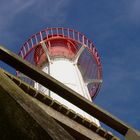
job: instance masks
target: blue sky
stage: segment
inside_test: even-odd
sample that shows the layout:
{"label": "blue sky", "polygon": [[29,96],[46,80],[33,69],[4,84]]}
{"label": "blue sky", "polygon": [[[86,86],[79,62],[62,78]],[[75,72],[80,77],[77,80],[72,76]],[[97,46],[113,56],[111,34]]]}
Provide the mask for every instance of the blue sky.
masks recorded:
{"label": "blue sky", "polygon": [[[75,29],[81,32],[85,35],[92,41],[93,41],[100,55],[102,63],[103,79],[103,84],[101,90],[99,94],[95,100],[95,103],[108,111],[132,126],[140,130],[140,84],[140,24],[140,0],[111,0],[109,1],[103,0],[39,0],[1,0],[0,9],[0,44],[4,45],[9,49],[16,53],[19,51],[20,47],[28,37],[42,29],[49,27],[66,27]],[[1,64],[3,68],[8,68],[2,64]]]}

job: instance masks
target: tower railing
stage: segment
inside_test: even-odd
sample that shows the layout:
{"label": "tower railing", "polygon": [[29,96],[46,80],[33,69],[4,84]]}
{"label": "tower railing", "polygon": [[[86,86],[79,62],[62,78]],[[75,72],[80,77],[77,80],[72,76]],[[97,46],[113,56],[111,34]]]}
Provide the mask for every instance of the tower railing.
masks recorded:
{"label": "tower railing", "polygon": [[[78,67],[81,72],[83,69],[83,78],[86,82],[86,80],[96,79],[100,80],[102,76],[101,75],[101,65],[100,58],[96,49],[95,45],[86,37],[79,32],[69,28],[62,28],[58,27],[60,28],[48,28],[41,31],[33,35],[24,43],[19,52],[19,55],[24,59],[35,65],[34,60],[34,56],[33,54],[36,48],[37,47],[41,46],[41,41],[48,42],[49,44],[49,40],[57,39],[58,38],[66,40],[69,40],[77,45],[77,51],[80,50],[81,47],[85,47],[85,48],[81,55],[78,59]],[[87,86],[90,94],[93,100],[96,97],[99,92],[99,91],[101,84],[102,83],[93,83]],[[29,84],[31,80],[29,80],[29,78],[24,77],[20,77]],[[18,72],[17,71],[17,75],[20,76]],[[97,68],[97,69],[95,68],[96,66]],[[96,65],[95,67],[93,66]],[[91,71],[88,70],[90,69]],[[37,54],[37,51],[36,52]]]}
{"label": "tower railing", "polygon": [[95,46],[94,45],[91,41],[86,38],[88,37],[86,37],[79,32],[72,29],[66,28],[49,28],[45,29],[35,34],[28,39],[23,45],[20,50],[19,55],[23,58],[25,58],[35,46],[40,45],[40,42],[44,40],[44,39],[48,39],[51,35],[51,38],[59,37],[60,36],[64,38],[67,38],[76,42],[84,46],[88,49],[95,59],[99,67],[100,66],[101,68],[100,59],[100,58],[97,51]]}

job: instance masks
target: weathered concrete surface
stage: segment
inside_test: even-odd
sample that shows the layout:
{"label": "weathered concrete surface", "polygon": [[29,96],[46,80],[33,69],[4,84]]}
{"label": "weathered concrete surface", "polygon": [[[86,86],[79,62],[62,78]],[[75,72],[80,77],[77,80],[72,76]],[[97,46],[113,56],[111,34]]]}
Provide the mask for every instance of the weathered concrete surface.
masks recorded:
{"label": "weathered concrete surface", "polygon": [[75,112],[69,109],[64,105],[63,105],[57,101],[49,97],[38,91],[23,81],[22,81],[18,78],[3,70],[2,71],[23,90],[32,97],[33,100],[45,111],[59,123],[63,126],[63,128],[69,132],[74,138],[84,140],[91,139],[95,140],[96,139],[101,140],[105,139],[110,140],[114,139],[115,140],[119,140],[115,136],[101,127],[99,127],[92,122],[91,122]]}
{"label": "weathered concrete surface", "polygon": [[38,139],[42,140],[46,139],[51,140],[51,137],[46,133],[44,129],[42,129],[34,119],[29,116],[27,112],[21,108],[17,102],[8,95],[6,91],[4,91],[0,86],[0,139],[3,140],[9,140],[13,139],[13,140],[17,139],[24,140],[38,140]]}
{"label": "weathered concrete surface", "polygon": [[29,139],[36,140],[40,139],[44,140],[46,139],[51,140],[49,139],[58,140],[74,140],[74,138],[65,130],[52,118],[45,112],[32,100],[28,94],[27,94],[22,90],[11,80],[4,74],[1,71],[0,73],[0,121],[0,139],[4,139],[2,140],[9,139]]}
{"label": "weathered concrete surface", "polygon": [[60,96],[64,98],[75,105],[88,113],[99,120],[112,128],[120,133],[120,134],[125,135],[127,132],[129,128],[129,126],[108,112],[102,109],[96,105],[92,103],[88,100],[81,96],[77,93],[60,82],[49,75],[38,69],[34,66],[29,63],[18,56],[10,51],[0,46],[0,59],[14,68],[18,70],[32,79],[36,81],[44,86],[54,92]]}
{"label": "weathered concrete surface", "polygon": [[[33,66],[29,64],[30,63],[24,61],[19,57],[13,53],[6,49],[0,46],[0,59],[16,69],[17,69],[26,75],[35,80],[44,86],[66,99],[72,103],[76,105],[91,115],[97,118],[104,123],[120,133],[128,138],[130,133],[128,133],[130,129],[131,130],[134,131],[134,129],[127,125],[123,122],[110,114],[99,107],[95,105],[94,105],[87,100],[82,97],[72,90],[61,83],[50,76],[39,70]],[[136,133],[135,133],[136,135],[138,134]]]}
{"label": "weathered concrete surface", "polygon": [[78,123],[65,115],[64,115],[61,113],[53,109],[53,108],[46,105],[42,103],[34,98],[34,100],[36,100],[36,101],[41,108],[43,110],[56,120],[57,120],[57,122],[61,124],[65,129],[66,130],[73,136],[75,137],[73,138],[78,138],[80,140],[104,140],[107,138],[102,137],[98,134]]}
{"label": "weathered concrete surface", "polygon": [[138,132],[138,131],[133,129],[129,129],[126,135],[125,134],[125,139],[128,140],[140,140],[140,132]]}

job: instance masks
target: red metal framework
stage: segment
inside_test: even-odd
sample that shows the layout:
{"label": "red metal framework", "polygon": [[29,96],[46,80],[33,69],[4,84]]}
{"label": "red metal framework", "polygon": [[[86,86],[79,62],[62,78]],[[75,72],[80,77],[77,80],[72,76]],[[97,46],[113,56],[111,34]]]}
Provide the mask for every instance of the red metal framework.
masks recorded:
{"label": "red metal framework", "polygon": [[[78,66],[82,74],[84,80],[86,81],[94,78],[95,79],[101,80],[101,65],[100,58],[96,49],[92,42],[91,42],[83,35],[79,32],[76,31],[72,29],[66,28],[48,28],[46,29],[41,31],[35,34],[28,39],[21,48],[19,52],[19,55],[24,59],[28,61],[34,65],[36,65],[37,60],[36,56],[39,56],[38,52],[39,53],[40,53],[42,48],[41,47],[41,43],[43,40],[46,44],[50,42],[53,43],[57,40],[65,42],[70,44],[71,50],[71,56],[70,54],[69,59],[73,57],[73,55],[72,54],[78,52],[78,51],[83,45],[85,48],[85,49],[80,57],[78,61]],[[88,88],[92,98],[96,98],[95,97],[97,94],[100,87],[100,83],[93,83],[88,85]],[[49,50],[50,56],[52,47],[50,47],[51,49]],[[66,55],[68,55],[68,53],[69,52],[65,51]],[[53,49],[52,51],[52,55],[54,55]],[[46,45],[49,46],[49,45],[50,44]]]}

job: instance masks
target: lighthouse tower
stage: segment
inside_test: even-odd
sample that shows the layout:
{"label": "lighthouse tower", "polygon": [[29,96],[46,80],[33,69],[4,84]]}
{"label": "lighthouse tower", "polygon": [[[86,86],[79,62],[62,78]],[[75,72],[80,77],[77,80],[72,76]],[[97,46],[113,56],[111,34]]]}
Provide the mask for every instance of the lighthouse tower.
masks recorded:
{"label": "lighthouse tower", "polygon": [[[82,96],[91,101],[95,98],[98,93],[102,81],[101,78],[101,68],[100,59],[96,49],[92,42],[89,41],[85,36],[78,32],[72,29],[64,28],[48,28],[35,34],[28,39],[21,48],[19,54],[21,57],[37,67],[41,70],[53,77],[75,91]],[[95,123],[99,126],[100,125],[98,120],[92,117],[88,114],[82,110],[53,92],[47,89],[38,83],[27,78],[27,77],[19,75],[24,80],[29,83],[35,88],[45,94],[49,96],[68,107],[68,108],[73,110],[84,117]]]}

